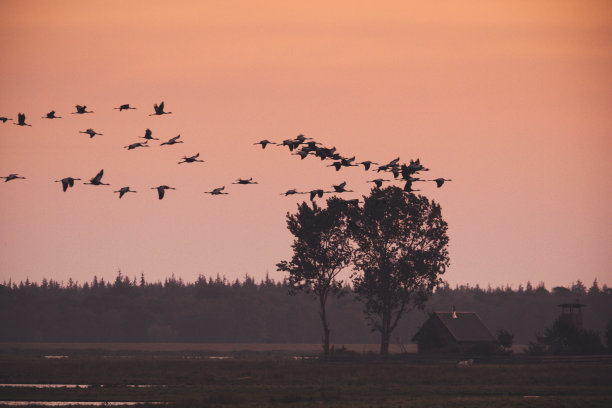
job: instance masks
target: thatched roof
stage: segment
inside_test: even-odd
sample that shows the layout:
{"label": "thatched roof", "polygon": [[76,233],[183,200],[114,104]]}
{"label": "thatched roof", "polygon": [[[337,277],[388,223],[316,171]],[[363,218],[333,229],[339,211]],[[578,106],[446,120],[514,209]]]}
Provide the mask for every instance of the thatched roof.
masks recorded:
{"label": "thatched roof", "polygon": [[[438,319],[451,335],[456,342],[488,342],[495,341],[494,337],[482,322],[477,314],[472,312],[458,312],[454,313],[434,312],[429,319]],[[421,331],[428,326],[428,320],[415,335],[412,341],[418,341]]]}

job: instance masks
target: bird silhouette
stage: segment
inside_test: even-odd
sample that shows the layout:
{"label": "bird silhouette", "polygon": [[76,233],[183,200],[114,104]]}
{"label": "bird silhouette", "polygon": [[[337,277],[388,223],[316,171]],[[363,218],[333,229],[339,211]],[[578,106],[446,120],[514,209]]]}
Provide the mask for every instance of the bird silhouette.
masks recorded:
{"label": "bird silhouette", "polygon": [[301,160],[305,159],[309,154],[310,152],[311,151],[307,149],[303,149],[299,151],[297,151],[294,153],[291,154],[296,155],[297,155],[301,157]]}
{"label": "bird silhouette", "polygon": [[413,173],[419,172],[422,171],[428,171],[430,170],[426,168],[420,163],[420,159],[416,159],[415,161],[411,160],[408,166],[407,166],[409,170]]}
{"label": "bird silhouette", "polygon": [[143,136],[139,136],[139,138],[143,138],[147,140],[160,140],[157,138],[153,138],[152,136],[152,132],[151,130],[147,128],[145,131],[145,135]]}
{"label": "bird silhouette", "polygon": [[77,180],[82,180],[79,178],[67,177],[60,180],[56,180],[55,182],[61,182],[62,184],[62,188],[63,192],[66,192],[69,187],[73,187],[74,185],[74,181]]}
{"label": "bird silhouette", "polygon": [[287,140],[283,140],[282,143],[278,144],[280,146],[287,146],[291,152],[300,144],[299,142],[293,139],[285,139]]}
{"label": "bird silhouette", "polygon": [[378,165],[378,163],[367,160],[365,161],[357,163],[360,164],[364,165],[365,170],[368,171],[370,168],[372,164],[374,164]]}
{"label": "bird silhouette", "polygon": [[183,141],[179,141],[178,139],[180,138],[180,134],[172,138],[167,141],[160,144],[160,146],[165,145],[172,145],[178,143],[183,143]]}
{"label": "bird silhouette", "polygon": [[26,117],[24,113],[18,113],[18,123],[15,123],[15,125],[22,126],[33,126],[30,124],[25,123]]}
{"label": "bird silhouette", "polygon": [[87,134],[92,138],[97,135],[104,135],[100,133],[97,133],[94,129],[90,128],[86,129],[88,130],[83,131],[79,131],[79,133]]}
{"label": "bird silhouette", "polygon": [[409,192],[416,191],[412,189],[412,183],[413,183],[412,179],[408,179],[404,180],[406,181],[404,186],[403,189],[405,192]]}
{"label": "bird silhouette", "polygon": [[114,108],[114,109],[122,111],[123,110],[133,110],[137,108],[132,107],[128,104],[123,104],[118,107]]}
{"label": "bird silhouette", "polygon": [[254,181],[252,181],[252,178],[247,179],[243,179],[239,178],[234,182],[231,184],[240,184],[244,185],[249,184],[258,184],[258,182]]}
{"label": "bird silhouette", "polygon": [[199,157],[199,153],[195,154],[197,155],[191,156],[189,157],[185,156],[181,159],[184,160],[177,163],[179,164],[184,163],[203,162],[205,161],[203,160],[196,159]]}
{"label": "bird silhouette", "polygon": [[214,195],[229,194],[222,191],[225,189],[225,186],[222,187],[219,187],[212,190],[213,191],[207,191],[203,193]]}
{"label": "bird silhouette", "polygon": [[413,181],[421,181],[418,179],[410,178],[405,180],[406,181],[404,186],[403,188],[404,192],[411,193],[415,191],[419,191],[421,190],[416,190],[412,188],[412,185]]}
{"label": "bird silhouette", "polygon": [[328,165],[328,168],[332,166],[336,168],[336,171],[338,171],[343,167],[355,167],[359,165],[351,163],[355,160],[355,157],[349,158],[342,158],[341,156],[340,160]]}
{"label": "bird silhouette", "polygon": [[319,147],[315,146],[316,150],[315,151],[315,156],[321,158],[319,159],[324,160],[328,158],[333,158],[334,155],[336,151],[336,147],[329,148],[323,147]]}
{"label": "bird silhouette", "polygon": [[[125,194],[129,192],[136,193],[136,191],[132,190],[131,190],[129,186],[128,186],[120,188],[118,191],[114,191],[114,193],[119,193],[119,198],[120,200],[123,196]],[[163,196],[163,191],[162,194]]]}
{"label": "bird silhouette", "polygon": [[384,171],[391,171],[398,166],[398,163],[400,158],[398,156],[397,158],[390,161],[389,163],[381,165],[377,168],[377,172]]}
{"label": "bird silhouette", "polygon": [[337,162],[335,162],[327,166],[328,167],[335,167],[336,171],[339,171],[341,168],[342,167],[342,163],[339,161]]}
{"label": "bird silhouette", "polygon": [[345,181],[341,183],[342,184],[332,186],[337,193],[349,192],[353,192],[353,190],[346,190],[345,187],[347,183]]}
{"label": "bird silhouette", "polygon": [[155,104],[154,105],[154,109],[155,113],[148,115],[150,116],[159,115],[170,114],[173,112],[164,112],[164,101],[162,101],[159,105]]}
{"label": "bird silhouette", "polygon": [[315,152],[317,151],[318,147],[317,145],[321,145],[319,144],[321,143],[311,140],[310,141],[304,142],[304,146],[302,146],[302,150],[306,150],[310,152],[310,151]]}
{"label": "bird silhouette", "polygon": [[391,181],[392,180],[380,179],[382,178],[378,178],[376,179],[367,181],[367,182],[371,182],[375,183],[375,184],[377,188],[381,188],[383,182],[387,181]]}
{"label": "bird silhouette", "polygon": [[317,197],[322,198],[324,193],[330,193],[330,191],[325,191],[322,189],[314,189],[309,192],[310,196],[310,200],[313,201],[315,197]]}
{"label": "bird silhouette", "polygon": [[436,182],[437,188],[440,188],[444,183],[444,182],[448,181],[452,181],[451,179],[437,178],[438,179],[428,180],[426,181],[432,181]]}
{"label": "bird silhouette", "polygon": [[75,105],[76,111],[77,112],[72,112],[72,114],[80,114],[91,113],[95,113],[92,111],[88,111],[86,110],[87,106],[85,105]]}
{"label": "bird silhouette", "polygon": [[402,178],[408,180],[408,179],[412,179],[412,175],[416,173],[418,171],[413,167],[409,166],[403,163],[400,167],[401,175],[402,173]]}
{"label": "bird silhouette", "polygon": [[139,147],[149,147],[148,142],[149,141],[144,141],[146,142],[137,142],[123,147],[127,149],[127,150],[131,150],[136,148]]}
{"label": "bird silhouette", "polygon": [[153,187],[152,189],[156,189],[158,192],[158,196],[159,200],[163,199],[164,198],[165,190],[171,189],[175,190],[175,188],[167,186],[168,185],[161,185],[157,187]]}
{"label": "bird silhouette", "polygon": [[307,138],[302,134],[298,134],[295,139],[296,147],[308,140],[312,140],[312,138]]}
{"label": "bird silhouette", "polygon": [[0,121],[3,121],[1,122],[6,123],[6,121],[10,120],[14,120],[12,118],[2,117],[0,117]]}
{"label": "bird silhouette", "polygon": [[111,185],[107,183],[102,183],[101,180],[103,176],[103,169],[101,169],[97,175],[88,182],[87,182],[83,184],[98,185]]}
{"label": "bird silhouette", "polygon": [[51,119],[61,118],[62,117],[56,116],[55,115],[55,111],[53,110],[45,114],[47,115],[42,117],[42,118]]}
{"label": "bird silhouette", "polygon": [[299,192],[295,189],[291,189],[289,190],[288,190],[284,193],[279,194],[282,195],[287,196],[291,195],[300,194],[304,194]]}
{"label": "bird silhouette", "polygon": [[18,174],[10,174],[7,176],[0,177],[0,178],[4,178],[6,182],[17,179],[25,179],[25,177],[18,176]]}
{"label": "bird silhouette", "polygon": [[254,143],[254,145],[261,145],[262,149],[265,149],[268,144],[276,145],[274,144],[277,144],[266,139],[265,139],[258,142]]}

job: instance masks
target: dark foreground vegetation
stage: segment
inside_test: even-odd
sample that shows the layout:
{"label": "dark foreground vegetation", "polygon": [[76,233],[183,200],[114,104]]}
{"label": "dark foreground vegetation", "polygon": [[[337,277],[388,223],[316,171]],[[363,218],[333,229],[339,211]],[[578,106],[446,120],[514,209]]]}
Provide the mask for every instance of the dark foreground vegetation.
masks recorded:
{"label": "dark foreground vegetation", "polygon": [[[476,364],[470,367],[459,367],[455,364],[413,365],[393,358],[359,359],[341,362],[299,361],[284,357],[256,356],[220,361],[174,357],[137,357],[109,358],[86,356],[57,360],[48,360],[28,355],[0,355],[0,384],[17,383],[89,384],[94,387],[75,389],[62,388],[46,389],[0,387],[0,400],[77,401],[167,401],[176,406],[240,407],[272,406],[287,407],[331,406],[338,407],[508,407],[512,406],[547,407],[612,407],[612,364],[585,364],[569,363],[522,365]],[[147,388],[132,388],[127,385],[153,385]]]}
{"label": "dark foreground vegetation", "polygon": [[[200,277],[196,282],[186,283],[179,279],[170,278],[163,282],[152,283],[118,274],[113,283],[94,278],[93,282],[77,283],[71,280],[64,284],[55,281],[31,282],[6,282],[0,286],[0,341],[67,342],[156,342],[163,341],[219,343],[318,343],[322,339],[317,302],[307,294],[288,295],[287,282],[268,279],[258,282],[248,276],[240,281],[230,282],[220,277],[212,278]],[[454,304],[459,311],[475,311],[494,334],[500,328],[514,333],[514,344],[525,344],[536,339],[536,334],[544,335],[559,314],[558,304],[578,299],[587,306],[583,310],[584,327],[600,334],[606,345],[606,326],[612,317],[612,290],[594,283],[589,289],[579,282],[569,287],[545,288],[543,284],[533,287],[530,283],[516,290],[505,288],[456,287],[442,286],[429,298],[424,311],[412,311],[401,320],[391,342],[407,344],[431,311],[450,311]],[[371,331],[364,319],[362,304],[356,300],[350,288],[345,288],[346,296],[330,299],[328,309],[332,344],[355,343],[377,343],[380,337]]]}

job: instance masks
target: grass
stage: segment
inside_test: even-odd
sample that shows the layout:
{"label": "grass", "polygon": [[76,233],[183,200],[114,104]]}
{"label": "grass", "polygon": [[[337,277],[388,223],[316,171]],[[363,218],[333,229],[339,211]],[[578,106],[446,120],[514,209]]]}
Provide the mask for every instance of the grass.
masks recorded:
{"label": "grass", "polygon": [[[83,389],[0,388],[0,400],[111,401],[169,401],[178,406],[233,407],[309,407],[314,406],[339,407],[612,407],[612,365],[563,363],[551,365],[477,365],[467,368],[459,368],[452,365],[410,365],[391,359],[387,361],[363,359],[338,363],[319,361],[296,361],[284,355],[252,355],[221,361],[187,358],[183,355],[133,355],[125,357],[110,357],[82,354],[66,359],[48,360],[32,353],[21,354],[3,353],[0,357],[0,383],[38,383],[93,384],[99,386]],[[127,388],[127,384],[156,384],[151,388]],[[540,396],[531,399],[524,396]]]}
{"label": "grass", "polygon": [[[137,353],[141,354],[152,353],[201,353],[216,354],[250,352],[259,353],[290,354],[315,354],[320,353],[322,349],[321,344],[314,344],[310,343],[300,344],[239,343],[111,343],[72,343],[4,342],[0,344],[0,354],[13,353],[33,353],[77,354],[97,352],[103,353],[105,352],[113,354],[123,352],[132,354]],[[348,350],[360,353],[373,352],[379,352],[380,344],[343,344],[335,345],[337,349],[343,346]],[[390,347],[390,353],[416,352],[416,344],[401,345],[393,343]]]}

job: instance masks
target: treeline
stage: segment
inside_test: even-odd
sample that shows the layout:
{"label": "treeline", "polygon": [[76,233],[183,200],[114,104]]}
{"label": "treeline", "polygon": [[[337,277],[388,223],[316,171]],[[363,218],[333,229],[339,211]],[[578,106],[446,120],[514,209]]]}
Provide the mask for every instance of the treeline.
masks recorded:
{"label": "treeline", "polygon": [[[77,283],[71,279],[66,283],[45,279],[41,282],[4,282],[0,286],[0,341],[58,342],[179,342],[232,343],[317,343],[321,341],[321,330],[316,301],[306,294],[289,295],[288,283],[267,278],[259,282],[248,276],[241,280],[230,281],[218,275],[214,278],[201,276],[193,283],[171,277],[162,282],[146,282],[144,277],[130,279],[119,272],[114,281],[108,282],[94,277],[93,282]],[[568,287],[556,287],[549,290],[542,283],[534,287],[529,283],[515,290],[509,287],[483,288],[476,286],[442,286],[428,299],[424,311],[411,311],[402,320],[393,335],[392,342],[407,344],[427,317],[427,313],[435,311],[450,311],[454,305],[460,311],[475,311],[494,335],[499,328],[514,333],[515,344],[526,344],[549,327],[561,311],[558,304],[582,302],[584,327],[603,333],[612,316],[612,289],[599,286],[596,281],[588,288],[579,281]],[[356,300],[350,287],[344,287],[345,296],[330,300],[328,309],[332,344],[363,343],[377,343],[380,337],[365,324],[362,304]]]}

